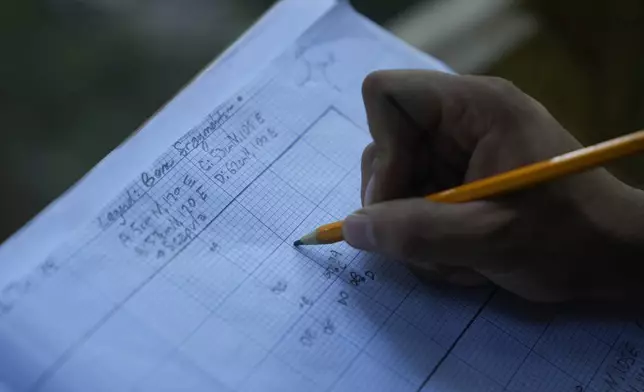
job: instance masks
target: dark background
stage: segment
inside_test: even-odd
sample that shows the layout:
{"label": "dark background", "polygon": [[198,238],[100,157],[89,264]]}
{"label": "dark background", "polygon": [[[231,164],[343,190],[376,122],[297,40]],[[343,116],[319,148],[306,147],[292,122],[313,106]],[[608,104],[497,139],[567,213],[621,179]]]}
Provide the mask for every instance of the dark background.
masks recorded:
{"label": "dark background", "polygon": [[[268,0],[3,0],[0,5],[0,46],[3,50],[0,65],[0,118],[3,136],[0,151],[1,210],[0,241],[6,238],[68,188],[177,92],[198,72],[248,28],[274,1]],[[533,13],[542,27],[537,35],[508,52],[480,73],[505,77],[545,104],[556,117],[584,143],[593,143],[638,129],[644,125],[644,49],[644,2],[632,0],[554,1],[517,1],[515,5]],[[419,0],[353,0],[354,6],[373,20],[383,25]],[[610,167],[618,176],[636,185],[644,184],[644,160],[632,157]]]}

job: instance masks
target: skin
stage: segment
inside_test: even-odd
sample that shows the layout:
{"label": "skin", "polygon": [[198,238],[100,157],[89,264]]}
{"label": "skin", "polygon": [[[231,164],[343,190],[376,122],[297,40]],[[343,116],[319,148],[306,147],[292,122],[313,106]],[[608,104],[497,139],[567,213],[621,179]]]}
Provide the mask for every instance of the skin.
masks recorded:
{"label": "skin", "polygon": [[362,159],[362,199],[364,207],[347,218],[344,225],[345,240],[354,247],[383,254],[405,263],[413,270],[424,277],[445,279],[458,284],[474,285],[490,281],[529,300],[543,302],[578,300],[624,300],[641,298],[644,260],[644,192],[628,186],[603,169],[597,169],[493,199],[457,204],[427,202],[422,196],[556,156],[583,147],[540,104],[505,80],[495,78],[451,75],[427,71],[379,71],[368,76],[363,83],[363,96],[373,143],[365,149]]}

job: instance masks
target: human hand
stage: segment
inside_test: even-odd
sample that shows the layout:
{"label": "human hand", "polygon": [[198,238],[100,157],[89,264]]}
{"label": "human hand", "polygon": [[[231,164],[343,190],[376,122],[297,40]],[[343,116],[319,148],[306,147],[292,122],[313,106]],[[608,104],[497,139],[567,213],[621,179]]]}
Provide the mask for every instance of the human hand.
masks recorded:
{"label": "human hand", "polygon": [[558,301],[576,299],[612,299],[641,294],[644,259],[644,193],[626,185],[601,168],[493,199],[459,204],[441,204],[427,201],[423,196],[575,150],[582,147],[540,104],[503,79],[451,75],[427,71],[380,71],[367,76],[363,86],[363,94],[373,143],[364,150],[362,162],[362,197],[364,208],[344,220],[344,238],[353,247],[382,253],[404,262],[422,275],[439,276],[455,283],[476,284],[487,280],[528,299],[538,301]]}

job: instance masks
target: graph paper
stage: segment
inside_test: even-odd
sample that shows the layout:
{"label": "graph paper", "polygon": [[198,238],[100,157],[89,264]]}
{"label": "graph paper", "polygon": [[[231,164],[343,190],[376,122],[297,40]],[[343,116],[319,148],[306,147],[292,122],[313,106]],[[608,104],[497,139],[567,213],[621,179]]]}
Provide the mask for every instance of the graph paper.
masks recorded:
{"label": "graph paper", "polygon": [[644,334],[638,322],[622,317],[593,317],[566,309],[531,304],[491,287],[465,288],[420,282],[400,262],[356,250],[343,243],[325,246],[293,248],[293,240],[320,224],[340,219],[360,207],[360,155],[370,140],[360,98],[360,82],[370,70],[388,68],[423,68],[445,70],[441,65],[403,45],[340,3],[323,16],[285,53],[171,145],[80,230],[29,273],[6,284],[0,294],[0,391],[522,391],[644,391]]}

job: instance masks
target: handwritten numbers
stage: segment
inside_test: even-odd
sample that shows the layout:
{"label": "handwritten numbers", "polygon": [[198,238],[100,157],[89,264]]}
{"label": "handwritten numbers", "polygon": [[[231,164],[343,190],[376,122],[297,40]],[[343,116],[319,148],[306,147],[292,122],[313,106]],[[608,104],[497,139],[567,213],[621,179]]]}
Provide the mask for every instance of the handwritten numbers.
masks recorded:
{"label": "handwritten numbers", "polygon": [[328,318],[327,318],[324,323],[323,328],[323,332],[328,335],[333,335],[335,332],[336,328],[332,321]]}
{"label": "handwritten numbers", "polygon": [[191,197],[187,199],[187,201],[183,204],[182,204],[180,212],[182,216],[186,217],[185,212],[188,216],[193,217],[193,210],[196,206],[196,201]]}
{"label": "handwritten numbers", "polygon": [[327,258],[328,264],[325,270],[324,275],[329,280],[334,274],[339,275],[347,266],[339,260],[342,255],[343,254],[334,250],[330,250],[331,255]]}
{"label": "handwritten numbers", "polygon": [[316,332],[309,328],[307,328],[304,332],[302,336],[300,338],[300,342],[303,346],[307,347],[311,347],[313,344],[317,336]]}
{"label": "handwritten numbers", "polygon": [[203,190],[203,185],[200,185],[196,190],[196,192],[202,200],[202,201],[206,201],[208,197],[207,193]]}
{"label": "handwritten numbers", "polygon": [[324,277],[328,279],[329,279],[335,274],[339,274],[341,270],[340,269],[340,268],[336,266],[328,265],[323,274]]}
{"label": "handwritten numbers", "polygon": [[[611,361],[610,366],[606,367],[604,371],[603,378],[605,389],[611,391],[622,390],[635,390],[630,383],[632,382],[632,377],[629,381],[628,375],[631,374],[639,361],[640,351],[638,346],[626,340],[620,346],[618,351]],[[630,389],[626,387],[632,387]]]}
{"label": "handwritten numbers", "polygon": [[[302,334],[299,339],[301,344],[306,347],[312,347],[320,335],[319,329],[315,327],[308,327]],[[326,335],[332,335],[336,332],[336,328],[332,321],[328,317],[324,322],[322,328],[322,332]]]}
{"label": "handwritten numbers", "polygon": [[188,186],[188,188],[192,188],[196,183],[197,181],[188,174],[187,173],[184,177],[183,182],[184,185]]}
{"label": "handwritten numbers", "polygon": [[15,303],[17,302],[29,292],[32,287],[32,279],[36,277],[29,277],[24,280],[13,282],[4,288],[0,293],[0,315],[8,314],[13,308]]}
{"label": "handwritten numbers", "polygon": [[275,294],[281,294],[286,291],[288,284],[287,286],[287,282],[280,280],[271,288],[271,291]]}
{"label": "handwritten numbers", "polygon": [[350,283],[357,287],[358,286],[363,283],[367,282],[367,280],[371,280],[371,281],[375,280],[375,274],[371,271],[365,271],[364,276],[363,276],[358,273],[354,271],[350,271]]}
{"label": "handwritten numbers", "polygon": [[219,244],[213,241],[210,244],[209,250],[212,252],[216,252],[219,248]]}
{"label": "handwritten numbers", "polygon": [[264,146],[268,141],[268,137],[264,135],[260,135],[255,138],[255,142],[254,145],[258,148],[260,148]]}
{"label": "handwritten numbers", "polygon": [[59,268],[58,266],[53,259],[47,259],[46,261],[42,263],[39,267],[41,272],[44,276],[48,277],[52,275],[56,272],[57,272]]}
{"label": "handwritten numbers", "polygon": [[144,258],[148,256],[149,252],[138,246],[134,247],[134,249],[137,256],[142,257]]}
{"label": "handwritten numbers", "polygon": [[176,202],[181,192],[181,187],[175,187],[172,191],[167,193],[163,198],[166,203],[170,206],[172,206],[174,202]]}
{"label": "handwritten numbers", "polygon": [[266,121],[265,120],[262,115],[261,112],[256,112],[255,115],[255,120],[260,124],[262,124]]}
{"label": "handwritten numbers", "polygon": [[350,283],[354,285],[354,286],[358,286],[366,280],[365,277],[364,277],[353,271],[351,271],[350,274],[351,280],[350,278]]}
{"label": "handwritten numbers", "polygon": [[128,234],[124,233],[120,233],[118,237],[122,245],[126,247],[132,242],[132,239]]}
{"label": "handwritten numbers", "polygon": [[310,307],[312,304],[313,306],[314,301],[305,296],[301,296],[299,304],[300,309],[304,308],[305,307]]}
{"label": "handwritten numbers", "polygon": [[340,298],[336,301],[340,304],[345,305],[343,306],[348,306],[348,302],[347,301],[349,297],[348,293],[344,291],[341,291],[340,294]]}

